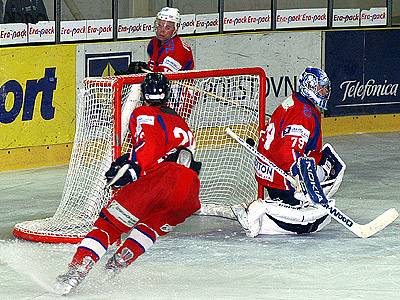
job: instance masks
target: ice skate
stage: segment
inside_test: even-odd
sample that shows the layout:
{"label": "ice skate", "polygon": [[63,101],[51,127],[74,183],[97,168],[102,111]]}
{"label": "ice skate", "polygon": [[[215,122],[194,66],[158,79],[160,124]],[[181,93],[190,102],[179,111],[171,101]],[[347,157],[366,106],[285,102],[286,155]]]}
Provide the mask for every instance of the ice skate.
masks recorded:
{"label": "ice skate", "polygon": [[240,205],[231,206],[232,211],[235,216],[240,224],[243,228],[244,230],[248,230],[249,228],[248,222],[247,211],[246,207],[242,204],[238,204]]}
{"label": "ice skate", "polygon": [[55,287],[57,293],[63,295],[67,295],[72,291],[76,289],[76,288],[82,281],[86,276],[93,266],[95,261],[89,256],[83,258],[82,264],[70,265],[67,273],[58,276],[57,278],[56,289]]}
{"label": "ice skate", "polygon": [[123,248],[121,252],[122,253],[115,253],[107,262],[105,266],[106,271],[109,277],[114,277],[118,274],[129,265],[128,263],[132,258],[133,260],[134,255],[131,250],[127,248]]}

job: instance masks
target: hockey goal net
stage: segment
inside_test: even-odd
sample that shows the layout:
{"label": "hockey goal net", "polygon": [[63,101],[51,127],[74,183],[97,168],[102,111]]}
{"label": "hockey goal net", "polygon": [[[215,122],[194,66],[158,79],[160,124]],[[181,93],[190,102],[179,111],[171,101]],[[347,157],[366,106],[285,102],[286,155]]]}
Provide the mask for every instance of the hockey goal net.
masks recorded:
{"label": "hockey goal net", "polygon": [[[200,213],[228,217],[233,217],[229,206],[256,199],[258,190],[254,177],[253,164],[254,159],[238,144],[225,134],[225,127],[231,127],[239,136],[257,139],[259,126],[265,124],[265,113],[266,79],[263,68],[250,68],[191,71],[166,74],[171,83],[172,97],[169,103],[180,115],[186,119],[195,135],[196,143],[195,159],[203,163],[200,175],[200,196],[202,208]],[[62,243],[78,243],[91,228],[103,206],[107,204],[111,197],[111,191],[105,189],[105,173],[114,159],[129,150],[130,135],[127,131],[130,113],[134,107],[140,104],[140,85],[145,75],[130,75],[113,77],[85,79],[77,103],[76,130],[72,154],[60,204],[53,217],[16,224],[13,232],[16,237],[37,242]]]}

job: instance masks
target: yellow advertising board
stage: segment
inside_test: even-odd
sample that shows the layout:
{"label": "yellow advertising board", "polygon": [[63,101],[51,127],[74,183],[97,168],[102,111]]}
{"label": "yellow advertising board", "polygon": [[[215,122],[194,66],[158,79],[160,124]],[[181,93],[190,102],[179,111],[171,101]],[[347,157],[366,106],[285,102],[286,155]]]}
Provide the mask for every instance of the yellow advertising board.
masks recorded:
{"label": "yellow advertising board", "polygon": [[[76,45],[50,45],[48,46],[36,46],[0,48],[0,158],[4,159],[1,164],[0,170],[8,169],[6,165],[9,159],[8,165],[18,168],[24,168],[24,159],[27,167],[40,166],[41,164],[29,163],[42,156],[54,156],[54,152],[46,154],[36,151],[40,148],[47,150],[53,148],[47,145],[63,145],[70,144],[73,140],[75,130],[76,76]],[[29,158],[29,153],[23,155],[23,148],[35,154]],[[17,167],[15,160],[22,160]],[[64,163],[69,160],[64,159]],[[47,160],[43,157],[43,161]]]}
{"label": "yellow advertising board", "polygon": [[0,49],[0,63],[1,67],[0,83],[1,87],[0,100],[0,149],[18,148],[30,146],[49,145],[64,143],[70,143],[73,139],[75,123],[75,114],[76,64],[75,45],[50,45],[52,46],[22,47],[4,48]]}

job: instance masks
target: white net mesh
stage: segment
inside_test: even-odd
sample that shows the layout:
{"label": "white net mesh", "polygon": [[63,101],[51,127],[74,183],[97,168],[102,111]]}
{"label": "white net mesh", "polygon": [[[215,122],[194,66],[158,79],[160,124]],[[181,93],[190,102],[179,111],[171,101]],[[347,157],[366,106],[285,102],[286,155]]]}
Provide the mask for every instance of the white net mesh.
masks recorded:
{"label": "white net mesh", "polygon": [[[264,100],[265,95],[260,95],[261,85],[265,79],[260,78],[260,71],[257,67],[252,75],[251,70],[236,72],[249,74],[225,75],[222,69],[215,78],[212,71],[183,72],[171,75],[172,98],[169,105],[187,120],[195,136],[197,149],[195,155],[195,159],[202,162],[200,196],[203,213],[231,217],[230,205],[252,201],[257,195],[257,186],[254,178],[253,159],[243,148],[225,134],[225,128],[230,127],[241,137],[257,139],[259,122],[263,122],[264,111],[260,114],[260,99]],[[77,127],[72,155],[61,202],[53,217],[41,220],[29,221],[17,224],[14,229],[14,234],[18,237],[30,240],[49,242],[77,242],[90,230],[101,209],[109,200],[111,196],[110,191],[104,189],[105,183],[104,174],[110,166],[113,157],[118,156],[115,152],[115,122],[114,118],[115,112],[115,83],[127,80],[130,84],[123,84],[121,98],[122,106],[132,98],[133,84],[142,82],[143,75],[129,76],[129,80],[120,78],[92,79],[86,80],[84,90],[77,104]],[[122,153],[129,150],[129,134],[122,144]],[[139,103],[136,98],[129,110]],[[122,114],[124,119],[124,108]]]}

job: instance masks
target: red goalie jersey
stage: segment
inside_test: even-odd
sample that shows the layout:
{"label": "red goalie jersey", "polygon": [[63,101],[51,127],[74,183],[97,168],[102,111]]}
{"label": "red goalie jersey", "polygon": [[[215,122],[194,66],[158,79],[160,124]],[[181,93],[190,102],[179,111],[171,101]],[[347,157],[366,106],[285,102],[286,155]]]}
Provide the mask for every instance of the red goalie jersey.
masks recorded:
{"label": "red goalie jersey", "polygon": [[132,136],[133,151],[132,152],[132,161],[136,161],[141,168],[141,176],[157,168],[160,163],[171,153],[175,151],[177,147],[185,147],[191,150],[194,155],[195,143],[193,135],[186,122],[173,110],[167,107],[161,106],[141,106],[132,111],[130,122],[130,128]]}
{"label": "red goalie jersey", "polygon": [[[317,164],[321,158],[322,137],[321,126],[321,116],[320,112],[312,102],[298,93],[293,93],[293,95],[287,98],[274,112],[265,131],[261,133],[257,150],[283,170],[288,173],[292,165],[299,156],[306,156],[313,157]],[[257,159],[256,164],[256,178],[258,182],[264,186],[282,190],[289,190],[291,185],[280,175],[261,161]]]}
{"label": "red goalie jersey", "polygon": [[179,36],[175,36],[162,44],[159,39],[155,37],[150,41],[147,50],[150,59],[148,63],[149,68],[154,72],[174,72],[182,70],[192,70],[194,67],[194,63],[192,51],[189,45],[182,41]]}

